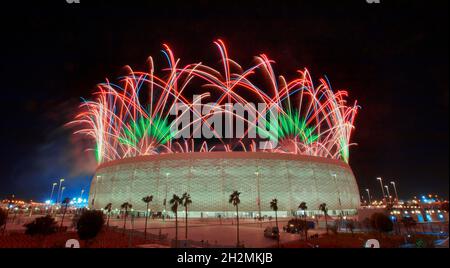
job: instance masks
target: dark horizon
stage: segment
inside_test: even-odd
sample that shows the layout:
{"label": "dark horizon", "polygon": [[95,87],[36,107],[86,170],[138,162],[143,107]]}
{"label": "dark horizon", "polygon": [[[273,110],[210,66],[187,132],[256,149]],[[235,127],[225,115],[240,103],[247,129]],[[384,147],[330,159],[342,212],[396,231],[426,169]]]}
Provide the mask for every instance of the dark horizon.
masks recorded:
{"label": "dark horizon", "polygon": [[79,141],[64,124],[72,119],[82,98],[90,99],[96,85],[107,78],[113,80],[122,74],[122,66],[129,65],[136,70],[145,70],[147,56],[155,57],[159,68],[165,68],[160,51],[163,43],[168,43],[182,63],[201,61],[218,65],[219,55],[211,42],[220,37],[227,43],[230,57],[249,67],[255,54],[265,53],[276,62],[275,71],[293,78],[297,69],[309,68],[315,81],[326,75],[334,89],[348,89],[350,101],[357,100],[362,107],[357,116],[352,141],[359,144],[350,148],[350,165],[354,171],[362,196],[365,188],[370,188],[374,196],[380,197],[380,190],[376,177],[396,181],[401,199],[421,194],[435,193],[447,198],[449,186],[448,149],[448,1],[383,1],[378,5],[367,5],[364,0],[356,0],[343,3],[327,1],[299,1],[281,4],[274,1],[248,2],[214,6],[202,0],[195,3],[159,3],[126,1],[72,4],[33,2],[21,7],[13,5],[5,8],[0,27],[4,36],[1,69],[4,76],[1,111],[4,116],[1,137],[5,144],[2,148],[1,157],[0,199],[11,193],[22,199],[46,200],[50,194],[51,183],[62,177],[66,179],[69,195],[78,196],[83,186],[87,190],[93,167],[93,156],[83,152]]}

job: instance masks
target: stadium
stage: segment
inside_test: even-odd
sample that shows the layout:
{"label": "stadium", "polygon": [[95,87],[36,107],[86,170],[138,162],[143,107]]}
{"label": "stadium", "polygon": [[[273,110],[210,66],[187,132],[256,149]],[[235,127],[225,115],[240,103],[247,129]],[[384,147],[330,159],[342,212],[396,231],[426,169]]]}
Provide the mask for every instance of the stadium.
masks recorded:
{"label": "stadium", "polygon": [[104,208],[108,203],[116,204],[116,208],[124,202],[132,203],[134,211],[146,211],[146,204],[140,199],[151,194],[154,198],[150,206],[152,212],[170,212],[169,201],[174,193],[180,195],[185,192],[190,193],[192,202],[189,208],[189,217],[209,218],[214,217],[233,217],[236,209],[228,202],[229,196],[235,189],[241,192],[239,209],[241,217],[273,216],[274,212],[270,208],[269,203],[274,198],[278,199],[278,215],[282,217],[297,215],[300,202],[306,202],[309,208],[308,213],[318,213],[319,204],[326,202],[330,215],[336,215],[342,211],[344,215],[354,214],[359,205],[359,197],[358,188],[352,172],[348,165],[340,160],[298,155],[275,153],[223,152],[210,152],[204,153],[196,152],[129,158],[105,163],[99,167],[92,181],[89,203],[96,209]]}
{"label": "stadium", "polygon": [[[321,79],[315,87],[308,69],[298,70],[296,78],[289,80],[280,75],[275,75],[273,68],[274,61],[263,54],[255,57],[255,64],[246,70],[230,57],[222,40],[213,43],[220,49],[222,70],[198,63],[181,66],[168,46],[164,45],[164,52],[170,68],[165,68],[163,76],[156,73],[153,58],[149,58],[149,72],[137,72],[126,66],[127,73],[117,82],[108,81],[98,85],[94,100],[85,100],[80,106],[80,112],[70,124],[78,129],[73,133],[87,137],[94,144],[89,148],[95,155],[98,165],[90,186],[89,203],[91,208],[100,209],[110,203],[116,212],[124,202],[132,203],[133,211],[140,212],[147,210],[142,198],[151,194],[154,198],[150,205],[152,211],[159,214],[165,213],[172,214],[169,202],[173,195],[190,194],[193,203],[189,205],[189,217],[229,217],[234,215],[235,209],[228,201],[232,191],[240,191],[239,215],[243,217],[274,216],[269,204],[272,199],[278,199],[278,216],[290,216],[298,214],[298,207],[301,202],[306,202],[309,214],[318,213],[319,204],[325,203],[331,215],[356,213],[359,203],[359,193],[356,181],[349,164],[349,148],[353,145],[350,141],[358,108],[356,100],[353,105],[348,105],[347,92],[343,90],[333,91],[327,79]],[[234,129],[231,136],[221,136],[218,126],[234,126],[234,122],[240,122]],[[246,107],[245,111],[238,112],[235,107]],[[263,141],[274,146],[260,146]],[[257,74],[264,79],[252,79]],[[229,118],[223,121],[218,116]],[[179,107],[186,108],[179,113]],[[193,96],[199,96],[198,102]]]}

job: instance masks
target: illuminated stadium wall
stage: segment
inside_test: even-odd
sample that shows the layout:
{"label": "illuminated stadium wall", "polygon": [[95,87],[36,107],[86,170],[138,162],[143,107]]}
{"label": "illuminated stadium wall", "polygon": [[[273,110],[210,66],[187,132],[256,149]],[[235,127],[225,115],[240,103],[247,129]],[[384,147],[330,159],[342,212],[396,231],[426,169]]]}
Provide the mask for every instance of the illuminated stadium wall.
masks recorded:
{"label": "illuminated stadium wall", "polygon": [[[150,206],[153,212],[171,211],[169,202],[174,192],[180,196],[186,191],[192,196],[189,217],[216,217],[220,215],[227,217],[234,216],[235,208],[227,202],[233,190],[241,191],[239,209],[243,217],[256,217],[261,210],[261,215],[273,215],[269,203],[274,198],[278,198],[279,216],[292,216],[302,201],[306,202],[310,213],[315,213],[320,203],[327,203],[330,215],[337,215],[341,209],[345,214],[354,214],[359,205],[359,192],[353,173],[347,164],[339,160],[298,155],[274,153],[218,152],[209,153],[183,153],[136,157],[114,161],[100,165],[92,181],[90,189],[89,202],[91,208],[101,209],[111,202],[114,209],[120,209],[120,205],[125,202],[132,203],[134,211],[145,211],[146,205],[142,200],[144,196],[153,195],[154,199]],[[168,200],[164,207],[164,199]]]}

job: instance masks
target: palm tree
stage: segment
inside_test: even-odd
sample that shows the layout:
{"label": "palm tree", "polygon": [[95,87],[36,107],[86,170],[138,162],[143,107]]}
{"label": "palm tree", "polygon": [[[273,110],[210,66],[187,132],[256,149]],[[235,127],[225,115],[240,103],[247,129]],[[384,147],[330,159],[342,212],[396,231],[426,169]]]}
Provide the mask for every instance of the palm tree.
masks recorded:
{"label": "palm tree", "polygon": [[329,230],[328,229],[327,219],[328,213],[327,215],[328,209],[326,203],[321,203],[319,206],[319,210],[323,212],[325,216],[325,222],[327,234],[328,234]]}
{"label": "palm tree", "polygon": [[279,248],[279,241],[280,235],[278,227],[277,213],[278,209],[278,204],[277,206],[278,201],[277,199],[273,199],[270,203],[270,205],[271,209],[275,211],[276,227],[278,232],[277,237],[277,242]]}
{"label": "palm tree", "polygon": [[112,203],[108,203],[105,207],[104,210],[107,211],[108,214],[107,219],[107,227],[109,227],[109,222],[112,209]]}
{"label": "palm tree", "polygon": [[67,210],[67,208],[70,202],[70,198],[66,198],[68,197],[64,198],[63,202],[61,203],[65,205],[65,207],[61,221],[60,228],[61,229],[62,229],[65,215]]}
{"label": "palm tree", "polygon": [[239,199],[240,192],[236,191],[235,191],[230,195],[229,199],[229,203],[234,204],[232,205],[236,207],[236,212],[237,230],[237,247],[241,246],[240,245],[239,236],[239,213],[238,206],[240,203],[240,197]]}
{"label": "palm tree", "polygon": [[302,217],[305,217],[306,216],[305,213],[308,207],[307,208],[306,202],[301,202],[298,207],[302,212]]}
{"label": "palm tree", "polygon": [[305,234],[305,238],[307,239],[308,226],[307,227],[306,216],[306,211],[308,208],[306,204],[306,202],[301,202],[298,207],[301,211],[302,209],[302,217],[304,220],[304,226],[303,226]]}
{"label": "palm tree", "polygon": [[178,210],[178,206],[181,204],[182,200],[178,195],[174,194],[173,195],[173,196],[171,200],[170,199],[171,209],[174,214],[175,214],[176,232],[175,234],[176,246],[178,246],[178,219],[177,214]]}
{"label": "palm tree", "polygon": [[124,221],[123,227],[123,231],[125,234],[126,222],[128,214],[128,209],[131,209],[132,208],[132,204],[131,204],[127,202],[126,202],[121,205],[121,209],[125,210]]}
{"label": "palm tree", "polygon": [[149,205],[153,200],[153,195],[149,195],[151,196],[146,196],[142,198],[142,201],[146,203],[146,207],[145,220],[145,224],[144,237],[146,240],[147,232],[147,226],[149,210]]}
{"label": "palm tree", "polygon": [[192,202],[190,195],[186,192],[182,195],[181,200],[182,198],[182,204],[185,208],[185,239],[187,242],[188,234],[188,207]]}

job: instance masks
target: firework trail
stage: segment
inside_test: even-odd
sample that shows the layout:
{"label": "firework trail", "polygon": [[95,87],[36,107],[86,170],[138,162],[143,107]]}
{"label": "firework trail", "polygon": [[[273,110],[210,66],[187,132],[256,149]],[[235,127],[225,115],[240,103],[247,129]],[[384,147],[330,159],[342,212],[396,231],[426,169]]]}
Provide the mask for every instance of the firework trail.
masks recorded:
{"label": "firework trail", "polygon": [[[298,71],[298,78],[288,81],[282,76],[276,76],[273,67],[274,61],[263,54],[255,57],[255,64],[248,69],[244,69],[229,57],[224,42],[218,39],[215,43],[221,55],[220,70],[200,63],[189,64],[182,67],[169,47],[165,44],[163,52],[168,62],[168,67],[162,70],[164,74],[160,76],[156,75],[153,58],[148,59],[149,70],[145,72],[137,72],[126,66],[127,74],[114,83],[107,81],[99,85],[93,99],[84,101],[80,106],[80,112],[69,125],[77,127],[74,133],[85,135],[95,142],[94,150],[98,164],[118,159],[146,155],[203,151],[262,151],[308,155],[342,160],[348,163],[350,140],[358,107],[356,102],[352,105],[347,104],[348,93],[344,91],[333,92],[327,80],[320,78],[318,86],[314,86],[311,76],[307,69]],[[225,103],[240,103],[244,105],[255,102],[264,103],[267,110],[260,111],[255,108],[254,112],[264,119],[271,109],[275,109],[279,115],[273,129],[268,132],[264,126],[258,125],[255,118],[240,118],[248,124],[246,132],[253,127],[261,134],[277,141],[277,147],[269,149],[256,149],[255,139],[231,139],[195,140],[196,136],[200,130],[195,128],[200,121],[208,126],[208,118],[217,113],[228,115],[230,120],[240,116],[227,109]],[[179,125],[178,118],[170,114],[170,110],[181,104],[189,107],[188,112],[193,114],[194,120],[187,127],[194,129],[190,137],[176,138],[181,130],[173,127]],[[194,86],[200,85],[202,90],[199,94],[202,100],[212,101],[213,105],[207,108],[213,112],[205,115],[197,112],[193,101],[185,96],[192,92]],[[263,86],[258,86],[260,79],[265,81]]]}

